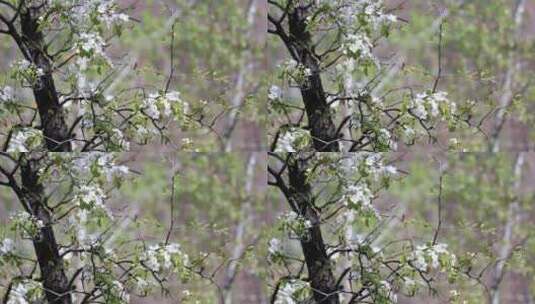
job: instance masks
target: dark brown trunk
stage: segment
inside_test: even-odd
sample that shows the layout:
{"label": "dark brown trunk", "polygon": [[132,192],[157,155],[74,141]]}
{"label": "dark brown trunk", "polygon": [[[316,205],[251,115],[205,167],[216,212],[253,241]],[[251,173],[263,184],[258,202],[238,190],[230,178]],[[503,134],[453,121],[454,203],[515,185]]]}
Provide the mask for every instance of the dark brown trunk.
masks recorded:
{"label": "dark brown trunk", "polygon": [[311,75],[307,77],[307,81],[299,87],[302,96],[315,149],[318,151],[332,152],[339,151],[339,145],[337,141],[339,139],[331,112],[327,101],[320,74],[320,66],[318,58],[314,55],[312,39],[310,34],[307,30],[305,21],[307,16],[307,12],[305,8],[297,7],[289,15],[289,20],[290,46],[299,57],[300,63],[310,70]]}
{"label": "dark brown trunk", "polygon": [[21,172],[22,190],[20,199],[30,207],[32,213],[37,219],[42,221],[44,225],[33,239],[33,243],[39,265],[45,291],[47,302],[51,304],[70,304],[72,303],[69,291],[68,281],[66,276],[62,259],[59,254],[58,246],[51,223],[51,217],[49,212],[45,207],[45,198],[43,187],[41,183],[38,179],[38,164],[36,160],[29,160],[21,166]]}
{"label": "dark brown trunk", "polygon": [[306,162],[298,159],[289,165],[289,183],[290,185],[288,198],[293,205],[299,209],[299,213],[311,222],[313,226],[307,231],[308,235],[301,240],[301,244],[309,276],[315,302],[317,303],[328,304],[339,304],[338,290],[334,276],[330,259],[327,254],[319,223],[319,215],[313,206],[312,197],[311,186],[306,180]]}
{"label": "dark brown trunk", "polygon": [[38,27],[38,20],[39,14],[37,10],[30,8],[21,14],[21,22],[22,42],[25,50],[31,58],[33,63],[44,72],[44,75],[39,76],[33,86],[33,92],[38,109],[42,126],[43,132],[48,150],[56,152],[66,152],[71,150],[69,130],[65,119],[65,115],[59,100],[51,70],[51,63],[44,49],[45,45],[43,34]]}

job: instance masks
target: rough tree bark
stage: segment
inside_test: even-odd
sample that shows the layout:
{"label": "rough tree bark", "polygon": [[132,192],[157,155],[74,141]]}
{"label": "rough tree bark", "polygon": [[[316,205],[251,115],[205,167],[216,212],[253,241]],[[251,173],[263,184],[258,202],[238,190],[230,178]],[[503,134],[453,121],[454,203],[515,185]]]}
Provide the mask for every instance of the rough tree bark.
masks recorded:
{"label": "rough tree bark", "polygon": [[19,200],[25,204],[30,209],[33,216],[42,221],[44,225],[33,239],[33,243],[40,268],[43,286],[45,291],[47,302],[51,304],[72,304],[68,281],[64,268],[63,261],[59,254],[59,249],[57,244],[52,226],[52,221],[50,213],[45,204],[46,200],[42,183],[38,179],[38,160],[27,159],[29,160],[21,165],[21,177],[22,187],[18,193]]}
{"label": "rough tree bark", "polygon": [[313,291],[314,300],[318,303],[327,304],[339,304],[338,288],[333,272],[331,263],[326,250],[319,223],[319,216],[313,205],[311,186],[307,181],[306,176],[306,161],[296,157],[296,160],[291,162],[288,167],[289,183],[287,198],[291,205],[298,208],[300,214],[312,223],[312,228],[308,228],[308,236],[301,240],[301,244],[310,280],[310,284]]}
{"label": "rough tree bark", "polygon": [[43,75],[39,76],[32,88],[38,109],[43,131],[45,138],[47,149],[53,152],[64,152],[71,151],[69,129],[66,123],[65,114],[59,100],[52,73],[52,66],[50,57],[47,55],[43,33],[39,30],[38,19],[41,14],[40,9],[35,7],[22,8],[20,17],[21,31],[22,35],[17,35],[13,37],[16,40],[19,47],[25,56],[29,57],[34,64],[44,72]]}
{"label": "rough tree bark", "polygon": [[[0,14],[0,18],[7,28],[6,34],[10,35],[14,40],[25,58],[43,72],[37,78],[32,87],[39,114],[42,129],[48,152],[66,152],[71,151],[70,135],[64,112],[60,103],[52,74],[52,58],[47,54],[44,36],[38,25],[38,19],[42,12],[44,5],[36,3],[26,3],[22,1],[18,7],[14,17],[10,20]],[[21,187],[16,186],[14,179],[10,183],[18,198],[28,212],[43,223],[43,227],[39,228],[37,235],[33,236],[33,244],[40,270],[43,285],[47,302],[51,304],[71,304],[72,300],[69,292],[69,284],[52,226],[52,218],[50,212],[46,207],[46,200],[43,186],[38,177],[39,161],[28,156],[21,166]]]}
{"label": "rough tree bark", "polygon": [[310,70],[310,74],[307,78],[305,84],[300,85],[300,89],[313,141],[314,147],[317,151],[328,152],[334,152],[339,151],[339,146],[338,142],[339,136],[336,131],[336,127],[327,100],[320,74],[320,61],[314,51],[314,47],[310,32],[306,28],[306,19],[309,13],[310,5],[301,4],[303,5],[296,5],[293,11],[288,12],[288,18],[289,34],[286,33],[281,24],[271,18],[272,22],[276,27],[276,33],[283,41],[288,50],[296,60]]}

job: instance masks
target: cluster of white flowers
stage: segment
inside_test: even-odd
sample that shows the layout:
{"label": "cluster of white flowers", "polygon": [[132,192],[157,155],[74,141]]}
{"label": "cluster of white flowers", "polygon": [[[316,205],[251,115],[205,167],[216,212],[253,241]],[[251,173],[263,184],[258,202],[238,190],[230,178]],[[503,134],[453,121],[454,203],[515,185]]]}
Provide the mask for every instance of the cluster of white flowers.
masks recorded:
{"label": "cluster of white flowers", "polygon": [[281,88],[275,85],[272,85],[269,90],[268,95],[268,100],[271,101],[280,101],[282,98],[282,92]]}
{"label": "cluster of white flowers", "polygon": [[23,71],[29,69],[32,65],[32,63],[25,59],[23,59],[12,63],[11,66],[11,68],[19,71]]}
{"label": "cluster of white flowers", "polygon": [[450,138],[448,141],[448,149],[451,150],[458,150],[461,146],[461,144],[457,138]]}
{"label": "cluster of white flowers", "polygon": [[397,16],[390,14],[386,14],[384,11],[384,5],[382,0],[360,0],[356,1],[351,1],[355,8],[359,11],[364,13],[368,18],[374,26],[376,28],[383,24],[388,23],[392,23],[397,22]]}
{"label": "cluster of white flowers", "polygon": [[[354,72],[358,69],[358,64],[355,58],[351,57],[347,57],[340,61],[335,67],[335,73],[340,80],[342,81],[344,90],[346,94],[351,95],[356,95],[360,90],[357,83],[354,78]],[[333,102],[335,103],[329,101],[330,106],[334,108],[338,106],[339,102]],[[329,98],[335,98],[335,96],[329,96]]]}
{"label": "cluster of white flowers", "polygon": [[[450,302],[456,303],[454,302],[458,300],[459,300],[460,295],[462,295],[458,292],[460,291],[454,290],[450,290],[449,293],[449,298]],[[467,303],[465,302],[467,301],[463,302],[463,303]]]}
{"label": "cluster of white flowers", "polygon": [[397,176],[398,172],[395,166],[384,164],[383,155],[380,153],[358,152],[348,154],[337,160],[329,162],[329,173],[334,171],[341,183],[341,194],[339,202],[346,207],[337,219],[341,223],[352,223],[360,212],[364,212],[377,218],[381,217],[372,204],[376,191],[387,185],[391,179]]}
{"label": "cluster of white flowers", "polygon": [[14,97],[13,87],[7,86],[3,88],[0,88],[0,101],[2,101],[4,102],[12,100]]}
{"label": "cluster of white flowers", "polygon": [[8,297],[7,304],[21,304],[38,303],[43,296],[43,287],[41,283],[33,280],[24,280],[15,284],[11,290]]}
{"label": "cluster of white flowers", "polygon": [[77,207],[69,216],[67,224],[63,229],[73,232],[78,242],[82,246],[94,246],[99,240],[99,235],[90,233],[88,223],[94,220],[100,220],[102,216],[113,219],[113,214],[106,204],[106,189],[121,182],[124,177],[129,173],[128,167],[121,165],[115,164],[117,154],[113,153],[99,152],[90,152],[86,153],[57,153],[49,155],[50,166],[44,166],[39,172],[39,176],[47,181],[49,175],[53,177],[59,173],[63,176],[67,175],[74,182],[68,186],[72,188],[72,198],[70,202]]}
{"label": "cluster of white flowers", "polygon": [[391,14],[385,13],[384,8],[383,0],[320,0],[319,3],[336,9],[332,14],[345,25],[346,28],[358,28],[363,25],[370,25],[374,30],[378,30],[381,26],[391,24],[397,22],[397,17]]}
{"label": "cluster of white flowers", "polygon": [[180,93],[176,91],[172,91],[165,94],[156,93],[152,93],[144,100],[142,104],[144,113],[151,118],[155,120],[159,120],[164,119],[170,117],[173,113],[173,108],[181,115],[186,115],[189,111],[189,105],[180,98]]}
{"label": "cluster of white flowers", "polygon": [[282,230],[300,239],[306,238],[308,235],[308,229],[313,228],[313,223],[309,220],[293,211],[288,212],[283,214],[278,218]]}
{"label": "cluster of white flowers", "polygon": [[43,141],[43,135],[42,131],[32,128],[22,128],[13,132],[12,136],[8,145],[7,152],[28,152],[32,150],[38,149],[42,145]]}
{"label": "cluster of white flowers", "polygon": [[281,242],[280,240],[276,238],[272,238],[269,243],[269,246],[268,251],[270,255],[276,255],[280,254],[281,250],[282,250],[281,246]]}
{"label": "cluster of white flowers", "polygon": [[187,254],[182,251],[179,244],[172,243],[167,245],[152,245],[142,254],[141,258],[147,267],[153,271],[158,272],[172,271],[176,271],[180,272],[184,266],[187,266],[189,262],[189,258]]}
{"label": "cluster of white flowers", "polygon": [[293,279],[284,282],[282,286],[277,293],[277,297],[274,303],[277,304],[295,304],[302,303],[311,297],[311,288],[309,283],[301,280]]}
{"label": "cluster of white flowers", "polygon": [[96,184],[79,185],[74,191],[74,196],[73,201],[83,210],[88,210],[90,211],[96,208],[104,211],[109,218],[113,218],[111,211],[104,205],[104,201],[106,198],[104,191]]}
{"label": "cluster of white flowers", "polygon": [[341,159],[341,164],[340,169],[342,174],[349,175],[359,172],[361,176],[367,176],[371,175],[376,182],[381,177],[390,177],[394,176],[398,173],[396,167],[391,165],[385,165],[383,159],[383,155],[379,153],[359,152],[357,153],[352,153],[347,156]]}
{"label": "cluster of white flowers", "polygon": [[12,63],[11,67],[14,71],[15,73],[19,73],[24,75],[28,75],[31,74],[34,76],[43,76],[44,72],[42,68],[39,68],[35,65],[29,61],[25,59],[23,59]]}
{"label": "cluster of white flowers", "polygon": [[415,289],[417,285],[417,281],[409,277],[405,277],[403,278],[404,282],[404,287],[408,290],[410,291]]}
{"label": "cluster of white flowers", "polygon": [[379,294],[386,298],[392,303],[397,303],[397,296],[393,291],[391,285],[388,281],[383,280],[379,282]]}
{"label": "cluster of white flowers", "polygon": [[416,132],[412,127],[405,125],[403,128],[403,136],[406,142],[410,142],[415,139],[416,133]]}
{"label": "cluster of white flowers", "polygon": [[411,258],[413,261],[414,267],[421,271],[426,272],[432,270],[444,270],[445,267],[454,266],[456,263],[456,256],[447,250],[447,244],[441,244],[429,245],[421,245],[417,246],[416,250],[411,254]]}
{"label": "cluster of white flowers", "polygon": [[45,227],[42,221],[38,219],[34,216],[26,212],[20,211],[14,213],[10,215],[10,220],[14,222],[26,225],[27,223],[31,223],[39,228]]}
{"label": "cluster of white flowers", "polygon": [[99,0],[97,6],[96,11],[101,20],[105,23],[108,28],[117,23],[126,22],[130,19],[129,16],[123,13],[118,13],[116,10],[116,5],[114,0]]}
{"label": "cluster of white flowers", "polygon": [[128,294],[127,290],[120,281],[114,280],[111,285],[110,288],[108,295],[109,296],[113,297],[113,300],[118,300],[119,303],[129,303],[130,297],[129,292]]}
{"label": "cluster of white flowers", "polygon": [[377,142],[384,146],[393,151],[397,150],[397,143],[396,141],[392,139],[392,136],[389,130],[384,128],[382,128],[378,131],[377,138]]}
{"label": "cluster of white flowers", "polygon": [[137,293],[142,294],[146,294],[150,289],[152,284],[148,281],[141,277],[136,277],[135,284],[135,289]]}
{"label": "cluster of white flowers", "polygon": [[286,61],[279,65],[279,69],[283,77],[288,77],[300,85],[305,85],[308,77],[312,76],[312,70],[304,65],[292,59]]}
{"label": "cluster of white flowers", "polygon": [[111,181],[115,178],[119,178],[123,177],[129,173],[129,167],[122,165],[117,165],[115,162],[116,155],[112,153],[92,152],[87,153],[81,153],[75,156],[72,160],[71,172],[77,176],[83,178],[92,175],[97,176],[101,174],[106,177],[107,181]]}
{"label": "cluster of white flowers", "polygon": [[[373,46],[371,42],[375,36],[382,35],[381,28],[389,25],[397,21],[397,17],[391,14],[385,13],[383,1],[379,0],[315,0],[313,4],[317,6],[317,10],[324,13],[314,15],[315,22],[320,26],[324,24],[328,26],[334,23],[338,24],[344,30],[344,38],[342,41],[342,51],[351,58],[368,60],[377,64],[377,60],[372,53]],[[311,21],[312,15],[307,19],[307,23]],[[334,18],[337,22],[332,22]]]}
{"label": "cluster of white flowers", "polygon": [[0,244],[0,256],[5,255],[7,255],[13,252],[14,248],[14,244],[13,240],[9,239],[10,238],[5,238]]}
{"label": "cluster of white flowers", "polygon": [[415,98],[411,100],[409,105],[411,110],[414,115],[420,119],[425,120],[432,118],[440,117],[447,120],[452,118],[456,111],[456,104],[448,99],[446,92],[442,92],[430,93],[425,92],[423,93],[419,93]]}
{"label": "cluster of white flowers", "polygon": [[126,139],[123,133],[120,129],[114,128],[112,131],[111,142],[112,142],[118,145],[122,151],[126,151],[130,150],[130,144]]}
{"label": "cluster of white flowers", "polygon": [[370,210],[375,211],[371,203],[374,196],[372,192],[369,188],[365,183],[358,183],[356,184],[352,184],[344,189],[344,193],[342,199],[343,204],[350,208],[354,208],[358,207],[366,210]]}
{"label": "cluster of white flowers", "polygon": [[15,229],[20,230],[24,237],[29,237],[31,238],[38,234],[40,229],[44,227],[43,221],[32,215],[26,212],[22,211],[11,213],[10,218],[11,222]]}
{"label": "cluster of white flowers", "polygon": [[311,140],[311,136],[310,131],[299,128],[292,127],[285,131],[278,139],[276,148],[274,152],[295,152],[307,148],[310,144]]}
{"label": "cluster of white flowers", "polygon": [[187,137],[181,139],[181,149],[184,151],[188,151],[199,152],[199,150],[194,148],[194,143],[192,139]]}
{"label": "cluster of white flowers", "polygon": [[94,55],[99,55],[105,57],[104,49],[105,45],[104,39],[98,34],[93,32],[86,33],[80,33],[79,38],[77,45],[78,46],[77,51],[85,57],[91,57]]}
{"label": "cluster of white flowers", "polygon": [[70,19],[78,28],[83,29],[94,23],[105,24],[108,29],[113,25],[124,23],[130,19],[128,15],[117,11],[117,5],[115,0],[71,0],[67,1],[63,0],[51,0],[52,4],[57,6],[58,10],[62,12],[65,17]]}
{"label": "cluster of white flowers", "polygon": [[90,218],[89,216],[89,211],[86,209],[78,209],[77,211],[72,213],[68,220],[67,225],[67,229],[74,229],[75,236],[78,243],[82,248],[90,248],[98,245],[101,240],[98,233],[89,233],[87,229],[87,223]]}
{"label": "cluster of white flowers", "polygon": [[373,46],[370,40],[366,35],[359,33],[354,33],[346,36],[343,42],[342,47],[344,54],[356,59],[369,60],[375,63],[376,59],[372,52]]}
{"label": "cluster of white flowers", "polygon": [[361,24],[358,19],[359,17],[365,19],[364,22],[371,24],[376,30],[380,25],[396,22],[398,18],[394,15],[388,14],[384,12],[384,5],[382,0],[312,0],[312,2],[318,6],[323,6],[331,9],[335,8],[339,9],[332,13],[336,15],[345,22],[346,26],[350,26],[355,24],[359,25]]}

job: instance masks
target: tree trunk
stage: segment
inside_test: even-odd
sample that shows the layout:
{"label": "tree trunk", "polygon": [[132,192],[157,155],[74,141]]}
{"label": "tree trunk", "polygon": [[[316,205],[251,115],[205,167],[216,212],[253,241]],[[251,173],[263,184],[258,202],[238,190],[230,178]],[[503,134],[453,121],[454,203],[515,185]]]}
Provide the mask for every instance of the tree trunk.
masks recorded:
{"label": "tree trunk", "polygon": [[497,108],[496,117],[494,123],[494,127],[492,131],[489,143],[489,151],[496,153],[500,151],[500,144],[499,137],[505,123],[507,110],[512,104],[514,96],[513,88],[515,84],[515,77],[519,69],[516,52],[518,52],[516,45],[517,46],[521,38],[521,33],[525,12],[526,0],[516,0],[514,12],[512,17],[514,24],[514,31],[511,36],[512,36],[511,42],[515,47],[509,49],[507,60],[507,68],[504,81],[501,90],[501,95],[499,98],[499,107]]}
{"label": "tree trunk", "polygon": [[[509,204],[507,220],[502,237],[503,242],[499,248],[498,259],[493,269],[490,290],[490,297],[489,304],[500,304],[501,300],[500,287],[503,281],[505,275],[507,263],[511,257],[511,252],[513,248],[514,230],[519,221],[519,203],[517,198]],[[522,172],[525,156],[524,152],[519,152],[515,162],[514,173],[515,179],[512,188],[515,193],[519,193],[521,184]]]}
{"label": "tree trunk", "polygon": [[29,159],[21,167],[21,174],[22,188],[20,200],[25,203],[31,210],[33,216],[42,221],[44,225],[33,239],[33,243],[40,269],[43,285],[48,303],[53,304],[70,304],[72,303],[69,291],[68,281],[65,273],[62,259],[59,254],[58,246],[51,223],[51,217],[49,212],[45,207],[45,202],[43,185],[38,180],[38,161]]}
{"label": "tree trunk", "polygon": [[29,8],[21,13],[21,28],[22,36],[19,45],[22,52],[31,57],[31,61],[39,68],[43,70],[43,75],[37,77],[37,79],[32,88],[39,113],[43,132],[48,150],[55,152],[62,152],[71,151],[69,130],[65,120],[65,115],[59,100],[51,70],[51,64],[50,59],[46,53],[44,36],[38,27],[38,23],[39,11],[34,8]]}
{"label": "tree trunk", "polygon": [[314,55],[312,39],[310,34],[306,28],[307,9],[303,7],[298,6],[289,15],[289,27],[291,48],[290,52],[294,52],[299,57],[300,63],[310,70],[311,74],[308,76],[305,84],[300,86],[300,89],[310,128],[314,146],[317,151],[332,152],[339,151],[339,145],[337,141],[340,135],[336,134],[336,129],[330,108],[327,102],[320,74],[320,66],[318,58]]}
{"label": "tree trunk", "polygon": [[233,285],[238,274],[240,264],[247,248],[245,241],[247,229],[253,222],[255,213],[254,212],[251,199],[253,183],[255,178],[255,168],[257,161],[255,153],[251,153],[247,164],[244,190],[245,190],[246,199],[243,203],[239,223],[236,229],[234,248],[232,255],[225,273],[223,284],[222,283],[223,304],[231,304],[233,299]]}
{"label": "tree trunk", "polygon": [[314,299],[316,303],[329,304],[339,304],[338,290],[333,273],[331,262],[327,254],[319,223],[319,216],[316,210],[313,208],[311,186],[306,180],[306,162],[301,160],[297,156],[295,162],[290,163],[288,167],[289,173],[289,188],[288,199],[292,205],[299,209],[299,213],[312,223],[312,228],[308,229],[308,233],[307,237],[301,240],[301,244],[310,280],[310,284],[313,290]]}

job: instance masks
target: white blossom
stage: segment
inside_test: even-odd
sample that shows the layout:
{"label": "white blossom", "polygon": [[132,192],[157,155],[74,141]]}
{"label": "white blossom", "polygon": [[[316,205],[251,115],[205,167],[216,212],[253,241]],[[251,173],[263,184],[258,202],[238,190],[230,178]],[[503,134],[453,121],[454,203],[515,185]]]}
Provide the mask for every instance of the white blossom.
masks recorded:
{"label": "white blossom", "polygon": [[33,215],[27,212],[23,211],[19,211],[11,214],[10,219],[14,227],[18,230],[20,230],[25,237],[33,237],[39,233],[39,229],[43,228],[45,226],[42,220],[39,219]]}
{"label": "white blossom", "polygon": [[277,255],[281,250],[281,241],[278,239],[274,238],[270,240],[268,250],[271,255]]}
{"label": "white blossom", "polygon": [[450,253],[447,249],[447,244],[441,244],[429,245],[419,245],[416,249],[411,255],[412,260],[415,267],[421,271],[427,271],[431,269],[439,270],[443,266],[441,263],[441,258],[445,259],[450,265],[455,265],[456,261],[455,255]]}
{"label": "white blossom", "polygon": [[13,88],[9,86],[5,86],[4,88],[0,88],[0,101],[9,101],[13,99],[14,97],[14,93]]}
{"label": "white blossom", "polygon": [[289,76],[292,80],[296,82],[300,85],[305,85],[307,81],[307,78],[311,76],[313,72],[310,68],[292,59],[286,61],[279,65],[279,69],[280,69],[283,76]]}
{"label": "white blossom", "polygon": [[7,152],[28,152],[38,148],[42,145],[43,137],[42,131],[32,128],[23,128],[17,130],[13,133],[8,146]]}
{"label": "white blossom", "polygon": [[15,284],[11,290],[8,297],[7,304],[27,304],[34,303],[37,301],[39,301],[43,294],[43,288],[41,283],[33,280],[24,280]]}
{"label": "white blossom", "polygon": [[403,278],[404,280],[404,284],[406,288],[410,290],[411,289],[413,289],[416,285],[416,281],[409,277],[405,277]]}
{"label": "white blossom", "polygon": [[115,178],[121,178],[125,176],[129,173],[129,167],[122,165],[118,165],[114,162],[116,157],[113,153],[91,152],[89,153],[82,153],[72,159],[73,166],[71,167],[72,171],[71,172],[79,178],[84,178],[93,173],[94,174],[98,173],[106,176],[107,181],[111,181]]}
{"label": "white blossom", "polygon": [[343,199],[345,206],[361,206],[365,209],[373,210],[373,206],[371,204],[374,195],[373,194],[366,184],[362,183],[359,183],[350,185],[344,189],[344,194]]}
{"label": "white blossom", "polygon": [[152,270],[157,272],[162,271],[181,271],[180,267],[183,267],[188,264],[189,258],[187,254],[182,251],[179,244],[174,243],[166,245],[152,245],[142,254],[141,258],[147,267]]}
{"label": "white blossom", "polygon": [[282,230],[295,236],[302,239],[308,237],[308,230],[313,227],[313,223],[308,219],[302,215],[300,215],[293,211],[289,211],[289,212],[282,214],[278,219],[281,226]]}
{"label": "white blossom", "polygon": [[380,144],[381,143],[386,146],[390,149],[394,151],[397,150],[397,143],[393,140],[389,130],[384,128],[381,128],[378,133],[377,140]]}
{"label": "white blossom", "polygon": [[103,39],[99,34],[92,32],[86,33],[80,33],[79,38],[78,44],[79,50],[83,50],[87,53],[98,55],[105,56],[104,51],[105,43]]}
{"label": "white blossom", "polygon": [[408,126],[404,126],[403,129],[403,134],[406,140],[409,142],[414,139],[415,135],[416,135],[416,131],[412,128]]}
{"label": "white blossom", "polygon": [[309,283],[301,280],[292,279],[284,282],[282,286],[277,293],[277,297],[274,303],[277,304],[295,304],[302,303],[307,300],[310,295],[310,287]]}
{"label": "white blossom", "polygon": [[5,238],[2,242],[0,248],[0,256],[5,255],[7,255],[13,252],[14,248],[14,244],[13,240],[9,239],[10,238]]}
{"label": "white blossom", "polygon": [[144,113],[152,119],[157,120],[168,118],[173,114],[172,107],[180,109],[181,114],[184,115],[189,112],[189,105],[184,101],[180,98],[180,93],[176,91],[172,91],[165,94],[155,93],[150,93],[148,98],[144,99],[142,103]]}
{"label": "white blossom", "polygon": [[150,287],[150,286],[149,282],[145,280],[146,279],[140,277],[136,277],[136,283],[135,287],[137,292],[141,294],[143,294],[147,292]]}
{"label": "white blossom", "polygon": [[126,289],[122,284],[120,281],[116,280],[112,282],[112,284],[110,292],[113,296],[118,298],[122,303],[129,303],[130,297]]}
{"label": "white blossom", "polygon": [[123,133],[120,129],[115,128],[113,129],[112,130],[112,136],[111,141],[117,144],[121,149],[121,150],[126,151],[130,150],[130,144],[126,139]]}
{"label": "white blossom", "polygon": [[380,287],[379,292],[389,299],[391,303],[397,303],[397,295],[394,293],[390,284],[388,281],[383,280],[379,282]]}
{"label": "white blossom", "polygon": [[106,0],[100,2],[97,7],[97,11],[101,20],[106,24],[109,29],[113,24],[122,22],[126,22],[130,19],[128,15],[121,13],[117,13],[115,10],[115,5],[114,1]]}
{"label": "white blossom", "polygon": [[280,135],[278,139],[276,148],[274,152],[295,152],[302,149],[306,148],[310,144],[311,138],[310,131],[299,128],[290,128]]}
{"label": "white blossom", "polygon": [[23,60],[19,60],[11,64],[11,68],[12,68],[18,71],[23,71],[27,70],[31,68],[33,64],[29,61],[25,59],[21,59]]}
{"label": "white blossom", "polygon": [[376,60],[372,52],[373,46],[369,38],[365,35],[361,33],[353,33],[355,34],[350,34],[345,37],[342,47],[345,54],[361,59],[374,61]]}
{"label": "white blossom", "polygon": [[268,99],[271,101],[277,101],[281,99],[282,99],[282,92],[281,88],[275,85],[272,85],[269,90],[268,95]]}
{"label": "white blossom", "polygon": [[420,119],[425,120],[432,118],[436,118],[440,116],[443,119],[451,119],[456,111],[456,104],[450,101],[447,97],[447,93],[443,92],[429,93],[426,92],[417,94],[415,98],[411,100],[409,105],[411,110],[414,115]]}
{"label": "white blossom", "polygon": [[111,212],[104,203],[106,196],[102,188],[97,185],[93,183],[94,184],[80,185],[75,189],[75,194],[73,199],[76,204],[81,208],[89,211],[98,210],[102,210],[110,218],[114,218]]}

